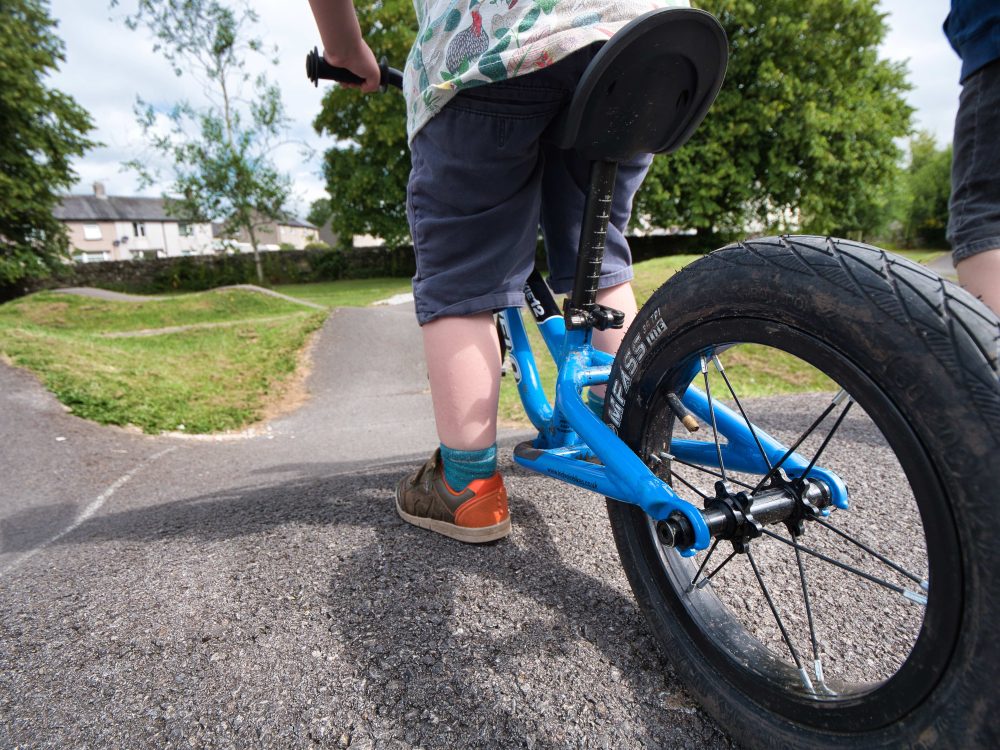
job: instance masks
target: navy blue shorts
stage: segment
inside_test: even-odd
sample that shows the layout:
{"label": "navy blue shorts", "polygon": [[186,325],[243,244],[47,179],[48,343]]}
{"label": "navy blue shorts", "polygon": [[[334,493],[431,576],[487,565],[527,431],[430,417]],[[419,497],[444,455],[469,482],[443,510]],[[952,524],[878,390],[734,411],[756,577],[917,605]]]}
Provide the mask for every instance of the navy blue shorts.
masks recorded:
{"label": "navy blue shorts", "polygon": [[[416,257],[416,272],[413,283],[417,319],[421,325],[443,316],[461,316],[524,304],[523,284],[533,268],[539,227],[544,237],[550,271],[549,284],[557,294],[571,290],[590,169],[590,162],[546,143],[546,130],[570,99],[577,82],[598,48],[593,45],[541,70],[505,81],[462,90],[416,134],[411,144],[412,169],[407,190],[407,209]],[[624,234],[630,218],[633,200],[653,157],[646,155],[619,165],[600,288],[613,286],[632,279],[631,256]]]}
{"label": "navy blue shorts", "polygon": [[1000,59],[980,69],[964,82],[955,128],[952,174],[952,190],[949,208],[948,238],[953,250],[953,259],[955,263],[975,254],[1000,247]]}

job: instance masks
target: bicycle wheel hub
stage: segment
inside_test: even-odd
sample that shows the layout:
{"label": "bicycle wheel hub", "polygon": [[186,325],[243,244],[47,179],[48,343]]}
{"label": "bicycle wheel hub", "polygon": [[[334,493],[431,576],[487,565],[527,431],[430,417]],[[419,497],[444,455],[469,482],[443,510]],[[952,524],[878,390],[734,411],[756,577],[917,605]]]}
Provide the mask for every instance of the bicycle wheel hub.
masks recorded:
{"label": "bicycle wheel hub", "polygon": [[[744,491],[732,493],[725,482],[721,481],[715,483],[716,496],[705,501],[705,507],[701,512],[712,538],[730,540],[737,551],[742,552],[751,540],[761,536],[765,526],[780,523],[786,524],[793,535],[801,534],[803,522],[821,515],[823,508],[832,505],[832,497],[828,487],[822,481],[803,479],[790,480],[784,477],[775,477],[763,488],[750,494]],[[694,541],[694,532],[689,521],[680,512],[657,524],[657,535],[663,546],[683,548],[691,546]]]}

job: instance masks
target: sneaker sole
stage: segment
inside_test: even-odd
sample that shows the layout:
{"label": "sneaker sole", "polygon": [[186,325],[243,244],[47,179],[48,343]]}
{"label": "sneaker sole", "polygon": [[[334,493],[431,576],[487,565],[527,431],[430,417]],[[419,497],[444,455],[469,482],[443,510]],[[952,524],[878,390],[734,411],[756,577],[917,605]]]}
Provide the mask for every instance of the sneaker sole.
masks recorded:
{"label": "sneaker sole", "polygon": [[498,540],[510,534],[511,528],[510,518],[505,519],[500,523],[486,527],[464,527],[448,522],[411,515],[406,512],[401,508],[397,490],[396,501],[396,509],[398,514],[403,520],[412,525],[429,530],[450,538],[467,543],[484,543]]}

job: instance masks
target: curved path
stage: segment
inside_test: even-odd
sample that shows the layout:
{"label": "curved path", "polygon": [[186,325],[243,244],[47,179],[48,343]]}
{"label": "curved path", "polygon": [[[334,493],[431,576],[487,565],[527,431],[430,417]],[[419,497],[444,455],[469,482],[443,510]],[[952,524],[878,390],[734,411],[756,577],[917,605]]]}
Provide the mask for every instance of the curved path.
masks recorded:
{"label": "curved path", "polygon": [[[145,302],[172,299],[167,296],[143,295],[137,295],[118,292],[92,287],[68,287],[51,290],[56,293],[71,294],[115,301],[136,302]],[[326,306],[297,298],[269,289],[253,285],[242,284],[218,287],[211,291],[231,289],[256,292],[314,309],[324,310],[328,309]]]}
{"label": "curved path", "polygon": [[0,747],[265,747],[729,747],[727,738],[685,695],[650,639],[615,557],[602,500],[507,468],[516,531],[504,543],[473,548],[411,528],[396,518],[391,497],[396,478],[426,457],[436,444],[416,325],[410,306],[335,310],[318,338],[308,403],[252,439],[221,441],[143,436],[73,418],[29,373],[0,365]]}

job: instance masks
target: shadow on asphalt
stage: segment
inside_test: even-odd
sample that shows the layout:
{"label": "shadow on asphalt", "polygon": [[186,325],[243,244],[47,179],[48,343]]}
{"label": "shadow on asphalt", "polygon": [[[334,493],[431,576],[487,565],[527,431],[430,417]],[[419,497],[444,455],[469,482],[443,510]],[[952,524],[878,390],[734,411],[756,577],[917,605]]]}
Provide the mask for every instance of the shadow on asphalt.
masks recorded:
{"label": "shadow on asphalt", "polygon": [[79,504],[67,502],[26,508],[0,519],[0,549],[5,553],[21,553],[42,545],[61,530],[70,527],[79,512]]}
{"label": "shadow on asphalt", "polygon": [[[175,539],[218,541],[260,534],[262,540],[279,527],[311,527],[304,533],[330,541],[328,603],[331,613],[324,651],[335,652],[353,676],[347,688],[359,706],[353,732],[424,746],[430,726],[448,727],[446,747],[493,746],[490,739],[535,737],[528,746],[556,748],[587,737],[594,747],[613,747],[637,735],[658,746],[674,746],[679,735],[701,747],[727,745],[718,730],[693,710],[659,652],[629,592],[621,587],[619,570],[608,581],[586,571],[620,565],[606,545],[576,566],[563,561],[575,539],[559,542],[535,501],[515,492],[510,499],[516,529],[510,538],[484,546],[465,545],[409,526],[397,517],[391,495],[403,465],[356,473],[332,473],[313,463],[269,467],[265,473],[295,472],[301,478],[188,498],[151,507],[107,513],[89,520],[57,543],[67,545],[109,541],[168,542]],[[580,725],[552,731],[566,721],[560,699],[583,706]],[[626,708],[608,706],[619,693]],[[335,543],[342,538],[355,540],[340,550]]]}

